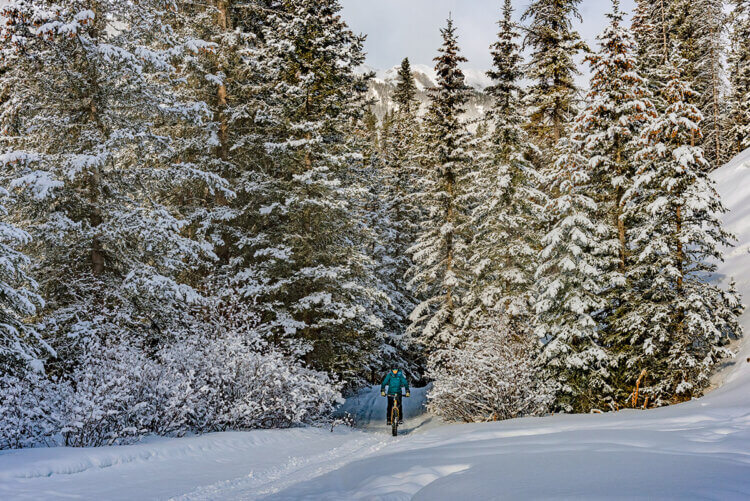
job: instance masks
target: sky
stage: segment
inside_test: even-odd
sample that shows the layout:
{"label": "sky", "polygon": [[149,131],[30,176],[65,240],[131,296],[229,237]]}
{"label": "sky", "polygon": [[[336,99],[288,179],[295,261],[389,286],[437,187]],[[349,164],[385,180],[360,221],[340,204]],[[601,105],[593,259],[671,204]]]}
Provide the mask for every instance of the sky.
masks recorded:
{"label": "sky", "polygon": [[[340,0],[343,7],[343,17],[354,32],[368,35],[366,46],[368,55],[367,64],[377,69],[386,69],[399,64],[404,57],[409,57],[412,63],[433,65],[432,61],[441,43],[439,29],[444,26],[450,12],[457,27],[463,55],[470,60],[465,66],[469,68],[484,70],[492,65],[488,46],[496,40],[497,27],[496,23],[500,19],[503,0]],[[611,8],[611,0],[583,0],[579,6],[584,23],[575,22],[575,27],[593,49],[597,48],[595,37],[607,24],[606,14]],[[519,19],[531,0],[513,0],[514,18]],[[621,9],[628,13],[634,8],[635,0],[621,0]]]}

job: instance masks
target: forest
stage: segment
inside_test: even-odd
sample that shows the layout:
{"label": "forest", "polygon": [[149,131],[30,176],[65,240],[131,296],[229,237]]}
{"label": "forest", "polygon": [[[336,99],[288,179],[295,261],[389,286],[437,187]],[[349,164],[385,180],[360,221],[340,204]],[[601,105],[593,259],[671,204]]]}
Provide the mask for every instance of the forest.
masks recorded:
{"label": "forest", "polygon": [[[708,174],[750,145],[750,0],[638,0],[631,14],[614,0],[596,47],[589,47],[575,29],[581,0],[533,0],[515,23],[511,0],[498,0],[498,38],[486,41],[493,61],[486,95],[492,105],[480,119],[464,119],[470,94],[455,21],[448,17],[434,63],[437,81],[422,107],[408,56],[402,61],[392,107],[382,119],[374,114],[363,36],[348,28],[337,0],[9,0],[0,10],[0,448],[126,444],[145,436],[329,424],[342,396],[380,379],[387,369],[400,366],[417,386],[429,385],[428,410],[449,421],[476,422],[546,414],[602,412],[670,405],[701,396],[741,335],[742,300],[731,280],[718,280],[715,267],[735,239],[720,223],[725,209]],[[577,86],[580,56],[592,75],[586,89]]]}

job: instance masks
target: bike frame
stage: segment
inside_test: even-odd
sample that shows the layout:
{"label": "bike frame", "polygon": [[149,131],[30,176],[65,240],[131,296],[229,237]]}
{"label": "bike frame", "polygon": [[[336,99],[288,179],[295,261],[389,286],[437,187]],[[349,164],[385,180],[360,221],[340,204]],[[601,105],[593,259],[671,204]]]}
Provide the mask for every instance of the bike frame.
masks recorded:
{"label": "bike frame", "polygon": [[[386,397],[390,397],[394,398],[393,406],[391,410],[391,416],[392,435],[397,437],[398,429],[398,422],[400,417],[398,408],[397,395],[386,395]],[[401,395],[402,398],[407,395]]]}

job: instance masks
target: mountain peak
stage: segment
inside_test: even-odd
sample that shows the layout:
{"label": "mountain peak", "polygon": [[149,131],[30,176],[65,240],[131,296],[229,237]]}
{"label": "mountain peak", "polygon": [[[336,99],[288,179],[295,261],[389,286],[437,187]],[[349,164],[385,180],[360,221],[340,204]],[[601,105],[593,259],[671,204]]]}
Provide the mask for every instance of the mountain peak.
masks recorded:
{"label": "mountain peak", "polygon": [[[421,90],[436,86],[437,79],[437,75],[435,71],[431,66],[424,64],[413,64],[412,69],[418,89]],[[492,80],[487,76],[485,71],[468,68],[462,68],[468,86],[478,91],[481,91],[492,85]],[[362,65],[359,69],[361,73],[367,73],[371,72],[375,74],[375,80],[387,84],[395,85],[398,78],[399,65],[384,70],[380,70],[367,65]]]}

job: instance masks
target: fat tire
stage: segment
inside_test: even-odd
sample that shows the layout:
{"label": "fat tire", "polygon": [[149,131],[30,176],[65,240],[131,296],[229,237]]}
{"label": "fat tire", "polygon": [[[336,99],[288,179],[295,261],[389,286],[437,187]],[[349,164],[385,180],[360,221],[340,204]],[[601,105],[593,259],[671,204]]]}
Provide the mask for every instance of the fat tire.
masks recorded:
{"label": "fat tire", "polygon": [[394,405],[391,416],[392,425],[392,436],[395,436],[394,437],[398,435],[398,421],[400,418],[398,410],[397,404],[394,400]]}

